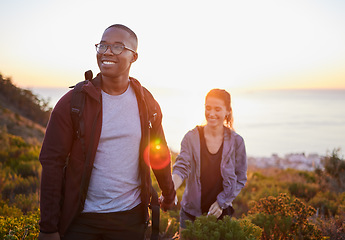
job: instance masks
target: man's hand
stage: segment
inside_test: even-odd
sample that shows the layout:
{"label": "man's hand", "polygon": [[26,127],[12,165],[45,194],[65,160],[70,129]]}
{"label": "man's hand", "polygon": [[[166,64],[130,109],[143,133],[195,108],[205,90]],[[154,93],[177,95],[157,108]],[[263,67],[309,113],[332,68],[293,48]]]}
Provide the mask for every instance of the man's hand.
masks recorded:
{"label": "man's hand", "polygon": [[220,217],[223,211],[220,207],[217,201],[215,201],[210,207],[209,211],[207,215],[213,215],[217,217],[218,218]]}
{"label": "man's hand", "polygon": [[167,210],[171,210],[176,204],[177,206],[177,202],[178,200],[176,194],[175,196],[175,200],[170,203],[166,203],[162,194],[159,199],[160,206],[163,211],[166,212]]}
{"label": "man's hand", "polygon": [[38,240],[60,240],[60,236],[58,232],[54,233],[44,233],[40,232],[38,238]]}

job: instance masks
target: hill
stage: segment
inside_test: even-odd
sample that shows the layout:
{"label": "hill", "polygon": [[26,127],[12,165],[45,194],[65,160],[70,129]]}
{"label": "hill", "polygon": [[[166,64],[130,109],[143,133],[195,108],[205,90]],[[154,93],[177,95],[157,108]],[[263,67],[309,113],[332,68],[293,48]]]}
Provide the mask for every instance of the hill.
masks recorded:
{"label": "hill", "polygon": [[19,136],[26,140],[27,142],[32,143],[42,142],[45,128],[50,116],[51,110],[48,106],[48,102],[44,100],[40,99],[29,90],[23,89],[18,87],[13,84],[10,78],[4,78],[0,73],[0,128],[5,128],[7,132],[13,135]]}

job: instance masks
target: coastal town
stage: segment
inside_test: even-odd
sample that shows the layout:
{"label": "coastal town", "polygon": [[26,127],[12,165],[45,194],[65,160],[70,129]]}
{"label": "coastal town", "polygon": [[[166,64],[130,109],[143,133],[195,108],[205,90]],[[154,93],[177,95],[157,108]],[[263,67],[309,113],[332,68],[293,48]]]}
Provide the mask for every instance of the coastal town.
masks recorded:
{"label": "coastal town", "polygon": [[290,168],[298,170],[310,171],[314,171],[316,169],[323,169],[322,158],[324,157],[315,153],[311,153],[306,155],[305,153],[291,153],[286,155],[282,157],[277,154],[273,154],[269,157],[254,157],[248,156],[248,165],[252,167],[261,168],[272,168],[286,169]]}

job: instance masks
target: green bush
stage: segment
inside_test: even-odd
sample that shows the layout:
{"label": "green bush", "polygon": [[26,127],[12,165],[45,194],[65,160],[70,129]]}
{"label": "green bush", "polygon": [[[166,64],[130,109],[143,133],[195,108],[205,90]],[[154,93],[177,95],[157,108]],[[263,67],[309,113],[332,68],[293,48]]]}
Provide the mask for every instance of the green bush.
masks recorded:
{"label": "green bush", "polygon": [[[178,235],[179,229],[179,211],[175,210],[176,211],[171,211],[163,212],[161,209],[160,212],[159,233],[160,238],[163,239],[172,239],[175,237],[174,236]],[[147,231],[146,232],[146,238],[150,238],[152,232],[151,217],[150,215],[150,219]]]}
{"label": "green bush", "polygon": [[245,239],[252,240],[261,238],[262,229],[256,226],[249,221],[245,220],[231,220],[230,216],[226,216],[223,220],[217,220],[215,216],[200,216],[193,222],[186,220],[186,229],[182,230],[181,233],[183,239],[190,240],[238,240]]}
{"label": "green bush", "polygon": [[318,192],[315,197],[311,199],[308,203],[310,205],[316,209],[317,209],[317,213],[319,216],[326,217],[330,217],[335,215],[337,211],[338,206],[339,206],[336,200],[337,198],[335,193],[327,191],[323,192]]}
{"label": "green bush", "polygon": [[38,194],[35,193],[27,195],[20,194],[16,195],[13,203],[11,205],[19,209],[25,214],[26,214],[29,212],[31,212],[36,210],[40,207],[39,206]]}
{"label": "green bush", "polygon": [[290,183],[288,188],[290,193],[294,196],[298,198],[301,198],[308,202],[308,201],[316,195],[318,191],[318,188],[315,186],[310,184],[306,184],[298,182],[293,182],[295,183]]}
{"label": "green bush", "polygon": [[[169,211],[165,212],[161,211],[160,218],[160,234],[161,238],[172,238],[179,230],[179,218],[176,214],[177,210],[176,212],[172,211]],[[175,215],[175,217],[172,216]]]}
{"label": "green bush", "polygon": [[7,206],[9,205],[5,202],[1,200],[0,201],[0,216],[7,217],[15,217],[17,218],[22,216],[23,214],[21,210],[14,206]]}
{"label": "green bush", "polygon": [[280,194],[280,197],[271,197],[264,198],[257,202],[249,212],[248,218],[253,223],[264,229],[262,239],[266,240],[271,239],[322,239],[322,235],[320,229],[315,225],[309,221],[309,217],[315,214],[315,209],[305,204],[297,198],[293,200],[286,194]]}
{"label": "green bush", "polygon": [[285,185],[277,180],[275,177],[270,176],[266,176],[262,173],[257,171],[252,174],[248,173],[248,180],[245,187],[241,191],[239,195],[234,199],[233,205],[235,210],[234,217],[239,218],[246,214],[250,208],[251,204],[265,197],[272,196],[278,196],[280,192],[288,191]]}
{"label": "green bush", "polygon": [[18,165],[22,162],[34,162],[34,161],[38,162],[38,160],[40,149],[40,144],[30,144],[25,141],[22,137],[17,136],[7,133],[6,127],[0,127],[0,140],[2,143],[0,147],[0,162],[3,163],[3,166],[9,166],[13,171],[17,172]]}
{"label": "green bush", "polygon": [[314,172],[306,171],[299,171],[299,175],[302,176],[303,176],[307,183],[316,183],[316,177]]}
{"label": "green bush", "polygon": [[21,239],[32,240],[37,239],[39,232],[39,228],[38,224],[39,220],[39,211],[34,212],[28,215],[24,215],[17,217],[10,216],[8,217],[0,216],[0,239]]}
{"label": "green bush", "polygon": [[37,161],[20,162],[17,167],[17,172],[20,176],[24,178],[33,177],[39,177],[40,167],[41,169],[39,161],[35,160]]}
{"label": "green bush", "polygon": [[12,203],[14,200],[16,195],[19,194],[27,195],[38,192],[39,182],[38,178],[33,177],[23,178],[20,176],[15,175],[11,177],[13,178],[12,179],[8,179],[5,183],[2,190],[1,194],[3,199],[7,199],[8,200]]}
{"label": "green bush", "polygon": [[[322,159],[324,166],[324,170],[317,169],[316,172],[319,176],[320,180],[323,180],[326,186],[324,186],[325,188],[333,191],[338,193],[345,192],[345,159],[343,159],[339,156],[340,154],[340,149],[335,149],[331,154],[327,156]],[[322,183],[322,181],[319,182]]]}

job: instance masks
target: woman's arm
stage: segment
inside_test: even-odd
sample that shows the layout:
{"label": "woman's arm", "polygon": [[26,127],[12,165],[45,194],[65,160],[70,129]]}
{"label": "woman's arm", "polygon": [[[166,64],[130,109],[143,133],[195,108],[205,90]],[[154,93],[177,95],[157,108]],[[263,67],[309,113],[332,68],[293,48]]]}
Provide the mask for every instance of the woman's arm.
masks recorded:
{"label": "woman's arm", "polygon": [[181,150],[179,154],[176,159],[175,163],[173,166],[173,172],[172,172],[174,180],[173,180],[175,185],[175,189],[178,189],[181,185],[184,180],[188,177],[192,170],[191,162],[192,160],[192,153],[191,140],[190,140],[192,132],[190,130],[184,137],[181,143]]}
{"label": "woman's arm", "polygon": [[236,138],[234,146],[235,148],[235,154],[234,159],[231,160],[232,166],[229,167],[232,169],[225,170],[229,173],[228,178],[223,180],[223,186],[224,190],[217,195],[217,200],[221,208],[224,209],[228,207],[238,195],[244,186],[247,180],[247,159],[244,141],[240,135],[236,135],[235,138]]}
{"label": "woman's arm", "polygon": [[173,173],[172,178],[174,185],[175,192],[182,184],[183,182],[183,180],[179,175],[175,174],[174,175]]}
{"label": "woman's arm", "polygon": [[237,177],[236,188],[234,191],[234,197],[238,197],[237,196],[245,185],[247,181],[247,159],[245,145],[244,141],[242,137],[240,137],[236,144],[236,150],[235,169],[235,173]]}

